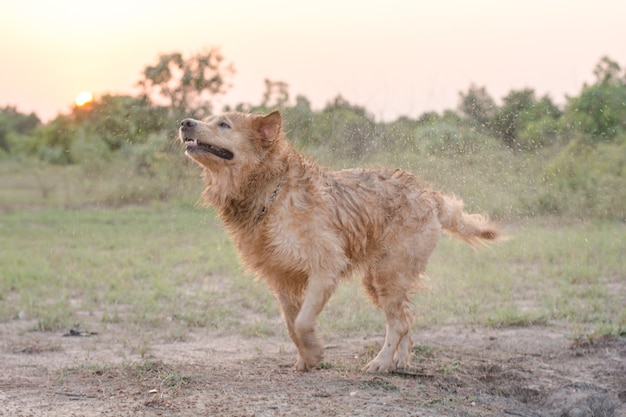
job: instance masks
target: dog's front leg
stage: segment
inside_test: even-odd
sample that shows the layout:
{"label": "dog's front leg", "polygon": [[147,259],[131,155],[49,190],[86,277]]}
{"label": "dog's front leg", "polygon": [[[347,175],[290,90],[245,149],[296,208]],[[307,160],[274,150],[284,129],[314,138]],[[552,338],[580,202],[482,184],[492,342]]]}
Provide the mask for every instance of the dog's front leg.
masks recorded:
{"label": "dog's front leg", "polygon": [[335,289],[337,285],[337,280],[333,277],[326,275],[311,275],[308,281],[302,306],[294,322],[294,330],[299,354],[296,369],[299,371],[308,371],[313,369],[321,362],[323,355],[323,348],[315,332],[315,325],[317,317],[320,313]]}
{"label": "dog's front leg", "polygon": [[302,300],[299,300],[297,296],[289,293],[278,293],[276,296],[280,304],[282,316],[287,328],[289,335],[291,339],[298,349],[298,358],[297,363],[301,363],[302,359],[300,355],[299,339],[295,331],[295,320],[301,308]]}

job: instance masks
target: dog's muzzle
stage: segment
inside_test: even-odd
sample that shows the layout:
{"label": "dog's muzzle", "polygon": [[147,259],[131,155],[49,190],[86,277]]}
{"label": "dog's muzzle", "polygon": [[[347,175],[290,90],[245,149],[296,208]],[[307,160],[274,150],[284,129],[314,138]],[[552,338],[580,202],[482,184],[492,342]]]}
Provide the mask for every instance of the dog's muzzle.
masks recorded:
{"label": "dog's muzzle", "polygon": [[225,160],[232,160],[234,156],[232,152],[224,148],[198,141],[196,137],[196,129],[198,125],[198,122],[192,119],[185,119],[181,122],[180,129],[180,135],[181,141],[185,144],[186,150],[189,154],[200,153],[209,153]]}

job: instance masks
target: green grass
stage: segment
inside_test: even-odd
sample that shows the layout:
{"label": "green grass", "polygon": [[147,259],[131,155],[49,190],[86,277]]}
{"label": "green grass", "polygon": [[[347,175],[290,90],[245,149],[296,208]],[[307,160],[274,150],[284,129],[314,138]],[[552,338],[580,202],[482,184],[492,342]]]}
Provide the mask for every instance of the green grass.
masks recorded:
{"label": "green grass", "polygon": [[[277,305],[265,285],[243,272],[232,244],[210,210],[198,208],[130,207],[118,209],[59,210],[54,208],[6,213],[2,216],[0,251],[0,302],[0,320],[35,319],[34,330],[62,330],[88,319],[108,323],[131,322],[142,326],[163,327],[172,320],[187,327],[237,328],[244,334],[252,336],[274,335],[275,327],[265,321],[278,316]],[[501,327],[538,324],[560,321],[618,328],[626,326],[624,310],[625,244],[626,226],[620,223],[598,222],[546,225],[546,218],[518,224],[511,230],[512,240],[476,252],[456,240],[444,237],[431,259],[427,283],[432,289],[416,293],[413,299],[418,325],[434,325],[444,323],[475,323]],[[383,326],[383,315],[370,305],[360,288],[359,279],[341,285],[320,318],[321,327],[329,332],[352,333],[379,331]]]}
{"label": "green grass", "polygon": [[569,321],[583,323],[618,323],[625,326],[623,310],[626,268],[623,255],[626,251],[626,225],[614,222],[559,223],[556,219],[535,219],[514,226],[511,240],[475,253],[451,239],[445,239],[432,256],[429,273],[432,277],[433,291],[417,295],[418,311],[426,322],[443,320],[482,323],[498,326],[541,324],[551,321]]}
{"label": "green grass", "polygon": [[158,325],[169,317],[191,326],[215,326],[222,324],[235,314],[230,305],[220,294],[225,289],[214,281],[241,274],[233,247],[214,218],[212,211],[206,209],[130,207],[121,209],[60,210],[55,208],[12,212],[2,215],[3,240],[0,244],[0,262],[3,266],[0,276],[0,292],[3,301],[0,308],[0,319],[23,318],[37,319],[39,330],[55,330],[71,324],[79,310],[101,316],[104,321],[119,321],[119,315],[131,312],[130,319],[136,322]]}
{"label": "green grass", "polygon": [[121,207],[131,205],[153,205],[168,201],[179,205],[196,206],[202,189],[199,170],[178,155],[169,155],[160,159],[160,164],[154,172],[139,171],[128,158],[119,157],[106,161],[91,160],[87,163],[79,165],[57,166],[31,160],[0,160],[0,212],[28,208],[53,207],[65,209],[80,209],[88,207]]}
{"label": "green grass", "polygon": [[[146,329],[165,329],[172,340],[184,339],[185,329],[203,327],[255,337],[285,335],[275,300],[263,282],[256,281],[241,268],[234,246],[211,210],[195,204],[201,188],[197,170],[186,166],[187,175],[170,168],[153,177],[132,175],[125,182],[122,161],[116,161],[110,169],[99,167],[97,173],[84,176],[85,166],[60,167],[4,161],[0,165],[0,321],[28,320],[33,331],[64,331],[77,325],[87,328],[112,325],[137,326]],[[454,239],[443,238],[431,259],[426,284],[432,288],[413,295],[416,326],[431,326],[450,323],[504,327],[564,323],[579,332],[588,328],[602,333],[621,334],[626,328],[626,260],[626,223],[606,220],[577,221],[571,217],[531,216],[524,209],[532,199],[533,175],[518,181],[515,173],[528,168],[532,173],[545,159],[504,159],[486,165],[487,157],[469,156],[454,171],[451,160],[423,160],[417,174],[436,172],[426,179],[466,198],[469,208],[494,212],[513,239],[477,252]],[[366,300],[357,278],[341,285],[320,317],[321,333],[349,335],[384,332],[384,316]],[[145,194],[147,200],[121,198],[129,188]],[[402,161],[405,168],[417,168],[419,160],[408,157]],[[148,350],[143,339],[135,348]],[[160,198],[162,190],[168,190],[168,198]],[[447,170],[434,170],[439,164]]]}

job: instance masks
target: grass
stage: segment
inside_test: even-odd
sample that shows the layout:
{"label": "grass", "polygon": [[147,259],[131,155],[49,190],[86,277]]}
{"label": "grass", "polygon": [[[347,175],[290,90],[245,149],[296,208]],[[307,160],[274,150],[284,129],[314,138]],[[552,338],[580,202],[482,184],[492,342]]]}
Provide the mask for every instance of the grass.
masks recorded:
{"label": "grass", "polygon": [[[33,331],[63,331],[78,325],[88,328],[116,325],[135,326],[145,329],[165,329],[172,340],[184,339],[185,329],[200,328],[233,332],[249,337],[285,336],[276,303],[266,286],[242,270],[235,249],[211,210],[196,205],[200,189],[197,170],[187,167],[184,175],[169,167],[155,176],[130,176],[127,182],[119,160],[109,169],[98,167],[95,173],[87,175],[84,166],[59,167],[2,160],[0,166],[0,321],[29,320]],[[477,252],[455,240],[444,237],[431,259],[427,283],[432,289],[416,293],[413,298],[417,326],[432,326],[450,323],[503,327],[566,323],[573,329],[589,329],[621,335],[626,327],[626,261],[626,224],[618,221],[598,220],[581,221],[568,217],[521,214],[530,203],[534,178],[516,182],[516,173],[541,166],[544,157],[522,161],[511,157],[489,165],[484,157],[468,156],[455,171],[450,161],[443,163],[448,170],[433,170],[438,161],[413,159],[407,155],[400,166],[438,174],[426,179],[466,198],[469,208],[494,212],[513,239]],[[351,335],[384,331],[384,316],[370,305],[360,288],[358,278],[341,285],[320,317],[321,333]],[[133,193],[147,199],[122,197]],[[467,179],[453,186],[461,176]],[[138,349],[149,350],[142,344]]]}
{"label": "grass", "polygon": [[0,290],[4,302],[0,308],[0,319],[31,318],[38,321],[37,330],[57,330],[72,325],[77,311],[86,311],[107,321],[118,321],[121,313],[138,323],[158,325],[169,317],[191,326],[215,326],[222,324],[235,314],[229,303],[217,294],[225,289],[214,281],[241,274],[234,249],[209,210],[188,208],[167,209],[163,208],[129,207],[121,209],[60,210],[55,208],[5,213],[2,218],[3,239],[0,248],[1,277]]}
{"label": "grass", "polygon": [[173,155],[162,159],[159,168],[149,173],[138,173],[138,168],[128,159],[120,157],[105,161],[91,160],[87,163],[79,165],[59,166],[31,160],[0,160],[0,211],[11,211],[23,208],[54,207],[62,209],[80,209],[88,207],[121,207],[131,205],[151,205],[165,201],[176,201],[177,205],[196,206],[202,187],[198,170],[188,167],[191,163]]}
{"label": "grass", "polygon": [[[549,219],[535,219],[516,226],[511,240],[479,252],[474,253],[451,239],[445,239],[435,252],[430,267],[433,291],[417,295],[418,314],[427,322],[454,321],[481,323],[497,326],[544,324],[550,321],[569,321],[583,323],[623,323],[624,285],[626,266],[624,261],[626,226],[621,223],[603,222],[569,223],[552,225],[546,224]],[[437,317],[431,318],[434,311]]]}

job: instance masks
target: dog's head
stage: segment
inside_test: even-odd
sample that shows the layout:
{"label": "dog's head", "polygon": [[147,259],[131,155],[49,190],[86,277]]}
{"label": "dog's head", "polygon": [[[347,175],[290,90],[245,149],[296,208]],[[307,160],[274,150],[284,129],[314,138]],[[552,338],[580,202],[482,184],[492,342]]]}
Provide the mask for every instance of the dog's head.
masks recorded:
{"label": "dog's head", "polygon": [[244,184],[261,164],[279,149],[283,134],[282,129],[282,116],[277,110],[267,115],[258,115],[233,112],[211,116],[201,121],[190,119],[186,119],[181,122],[179,131],[180,139],[185,147],[185,154],[205,169],[206,174],[211,177],[211,182],[223,192],[228,189],[233,193]]}
{"label": "dog's head", "polygon": [[255,154],[261,156],[280,138],[282,131],[282,117],[277,110],[265,116],[234,112],[211,116],[202,121],[191,119],[184,119],[181,123],[179,132],[181,140],[185,146],[187,155],[206,169],[237,164],[240,159],[246,160]]}

